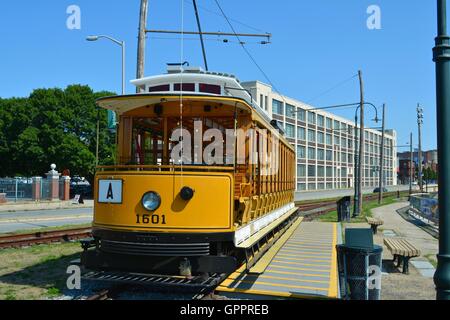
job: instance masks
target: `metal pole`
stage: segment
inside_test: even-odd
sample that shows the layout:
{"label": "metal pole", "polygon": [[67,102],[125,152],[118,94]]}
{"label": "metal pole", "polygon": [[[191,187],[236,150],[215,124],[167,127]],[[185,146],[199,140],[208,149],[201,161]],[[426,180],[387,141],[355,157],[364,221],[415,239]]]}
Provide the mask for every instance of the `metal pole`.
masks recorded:
{"label": "metal pole", "polygon": [[15,202],[17,202],[18,198],[18,180],[19,179],[15,178]]}
{"label": "metal pole", "polygon": [[[146,35],[146,30],[148,10],[148,0],[141,0],[140,14],[139,25],[138,44],[137,63],[137,71],[136,76],[138,80],[144,77],[145,61],[145,57]],[[141,92],[141,89],[137,86],[136,90],[137,94]]]}
{"label": "metal pole", "polygon": [[126,51],[125,47],[126,49],[125,41],[122,41],[122,95],[125,95],[126,89],[126,65],[125,61],[126,59],[125,57]]}
{"label": "metal pole", "polygon": [[439,245],[438,264],[434,279],[436,287],[438,300],[450,300],[450,188],[449,184],[450,180],[450,89],[450,37],[447,35],[446,0],[438,0],[438,36],[436,39],[436,46],[434,49],[434,60],[436,64],[436,82],[437,104],[437,125],[439,168],[438,186],[439,198]]}
{"label": "metal pole", "polygon": [[384,104],[383,104],[382,125],[382,138],[380,154],[380,160],[379,167],[380,165],[379,176],[379,190],[378,203],[382,205],[383,195],[383,186],[384,166],[384,152],[385,132],[385,109],[386,105]]}
{"label": "metal pole", "polygon": [[205,48],[201,26],[200,20],[198,12],[196,0],[193,0],[193,4],[195,12],[200,38],[202,50],[205,68],[207,72],[208,70],[208,66],[207,61]]}
{"label": "metal pole", "polygon": [[356,109],[355,115],[354,136],[354,210],[354,214],[352,215],[356,216],[356,212],[358,211],[358,194],[359,196],[358,189],[358,165],[357,167],[358,157],[357,152],[358,148],[358,144],[357,133],[358,132],[357,125],[358,119],[357,115],[357,111]]}
{"label": "metal pole", "polygon": [[99,164],[99,130],[100,123],[99,114],[99,110],[97,107],[97,124],[96,141],[96,168]]}
{"label": "metal pole", "polygon": [[364,148],[364,92],[364,88],[363,84],[362,71],[358,71],[360,86],[360,143],[359,147],[358,170],[358,209],[355,215],[358,216],[362,211],[362,190],[363,170]]}
{"label": "metal pole", "polygon": [[421,128],[423,123],[423,112],[418,103],[417,109],[418,123],[418,145],[419,148],[418,153],[418,181],[421,194],[422,192],[423,194],[423,189],[422,168],[422,132]]}
{"label": "metal pole", "polygon": [[409,195],[413,194],[412,193],[412,185],[414,177],[413,166],[413,133],[410,133],[410,165],[409,172]]}

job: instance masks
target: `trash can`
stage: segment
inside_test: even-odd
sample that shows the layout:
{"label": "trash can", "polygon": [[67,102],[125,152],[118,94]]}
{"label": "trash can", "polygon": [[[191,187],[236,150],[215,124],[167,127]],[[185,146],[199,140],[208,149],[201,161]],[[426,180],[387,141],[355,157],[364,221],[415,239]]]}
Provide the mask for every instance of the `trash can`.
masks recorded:
{"label": "trash can", "polygon": [[346,229],[346,245],[337,245],[338,266],[341,297],[345,299],[356,300],[380,300],[381,296],[381,287],[382,253],[383,249],[381,246],[373,245],[373,235],[371,229]]}
{"label": "trash can", "polygon": [[337,203],[338,222],[350,222],[351,210],[351,198],[348,196],[340,199]]}

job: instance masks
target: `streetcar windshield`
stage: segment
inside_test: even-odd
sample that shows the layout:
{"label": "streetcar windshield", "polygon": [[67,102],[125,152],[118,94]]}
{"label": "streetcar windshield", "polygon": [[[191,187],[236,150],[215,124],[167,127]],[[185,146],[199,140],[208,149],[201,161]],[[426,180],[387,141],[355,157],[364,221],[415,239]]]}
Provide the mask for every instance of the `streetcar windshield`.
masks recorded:
{"label": "streetcar windshield", "polygon": [[123,119],[122,130],[129,131],[129,134],[123,134],[120,142],[122,151],[121,164],[128,165],[200,165],[229,166],[234,164],[235,135],[234,130],[234,117],[199,117],[187,116],[185,117],[167,117],[163,118],[147,117],[135,117]]}

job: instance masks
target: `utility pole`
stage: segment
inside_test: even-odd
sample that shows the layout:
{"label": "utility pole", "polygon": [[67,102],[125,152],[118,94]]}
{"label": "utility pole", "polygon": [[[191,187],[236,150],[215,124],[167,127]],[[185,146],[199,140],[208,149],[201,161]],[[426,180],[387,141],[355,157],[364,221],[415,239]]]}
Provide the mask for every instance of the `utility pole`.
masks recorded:
{"label": "utility pole", "polygon": [[422,139],[422,134],[423,114],[423,108],[420,107],[420,104],[418,104],[417,109],[418,129],[418,142],[419,146],[418,155],[418,181],[421,194],[423,191],[422,167],[422,143],[421,145]]}
{"label": "utility pole", "polygon": [[359,204],[358,197],[359,194],[358,189],[359,186],[358,181],[358,133],[357,123],[358,121],[357,113],[355,113],[354,137],[354,212],[354,217],[358,211],[358,202]]}
{"label": "utility pole", "polygon": [[447,32],[446,0],[437,0],[438,10],[438,35],[434,52],[433,59],[436,64],[436,82],[437,104],[437,125],[439,168],[438,187],[439,197],[439,244],[438,265],[434,277],[434,282],[436,286],[438,300],[450,300],[450,184],[450,110],[450,38]]}
{"label": "utility pole", "polygon": [[[137,64],[137,69],[136,78],[139,79],[144,77],[145,65],[145,57],[146,35],[147,16],[148,12],[148,0],[141,0],[140,14],[139,27],[138,41]],[[141,90],[138,86],[136,92],[140,94]]]}
{"label": "utility pole", "polygon": [[359,148],[358,165],[358,195],[357,204],[358,202],[357,210],[354,214],[354,216],[359,216],[362,211],[362,201],[363,203],[362,194],[362,189],[363,171],[364,149],[364,141],[365,137],[364,130],[364,88],[363,84],[362,71],[359,69],[358,73],[360,84],[360,142]]}
{"label": "utility pole", "polygon": [[413,194],[412,193],[412,185],[414,177],[413,164],[413,134],[411,131],[410,136],[410,160],[409,184],[409,195]]}
{"label": "utility pole", "polygon": [[379,163],[380,167],[379,174],[379,190],[378,203],[382,205],[383,195],[383,187],[384,167],[384,152],[385,132],[385,110],[386,106],[387,105],[383,104],[382,119],[382,138],[380,154],[380,158]]}

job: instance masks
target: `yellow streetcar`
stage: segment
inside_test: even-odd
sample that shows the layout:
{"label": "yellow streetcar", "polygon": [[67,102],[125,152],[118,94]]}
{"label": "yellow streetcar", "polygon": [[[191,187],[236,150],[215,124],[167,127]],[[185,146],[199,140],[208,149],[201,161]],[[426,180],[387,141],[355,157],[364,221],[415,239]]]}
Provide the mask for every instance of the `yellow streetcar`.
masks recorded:
{"label": "yellow streetcar", "polygon": [[83,243],[82,265],[91,270],[114,271],[189,277],[208,274],[225,274],[235,271],[238,266],[246,262],[249,269],[276,240],[298,215],[294,205],[295,175],[295,150],[284,137],[283,131],[276,121],[272,121],[233,75],[206,72],[196,67],[170,66],[167,74],[132,81],[143,93],[103,98],[97,102],[100,107],[112,110],[118,114],[118,165],[99,167],[95,177],[93,238]]}

